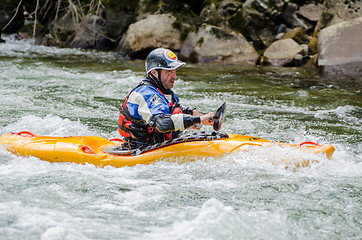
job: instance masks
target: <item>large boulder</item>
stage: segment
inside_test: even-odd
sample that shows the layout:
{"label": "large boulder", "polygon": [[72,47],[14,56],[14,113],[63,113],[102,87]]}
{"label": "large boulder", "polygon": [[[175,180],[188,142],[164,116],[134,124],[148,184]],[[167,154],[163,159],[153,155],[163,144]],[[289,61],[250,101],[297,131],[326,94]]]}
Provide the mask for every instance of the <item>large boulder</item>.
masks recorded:
{"label": "large boulder", "polygon": [[118,48],[123,54],[127,55],[132,58],[144,57],[148,53],[150,49],[161,47],[177,50],[181,48],[180,38],[181,40],[181,34],[179,30],[174,28],[173,26],[176,20],[176,18],[169,14],[162,14],[158,15],[150,15],[146,18],[142,20],[136,22],[130,25],[127,31],[122,38],[119,44]]}
{"label": "large boulder", "polygon": [[362,73],[362,30],[362,17],[339,23],[328,27],[321,30],[318,36],[318,46],[319,54],[318,65],[321,67],[323,75],[327,77],[334,76],[340,77],[357,78],[361,79]]}
{"label": "large boulder", "polygon": [[290,66],[294,60],[298,58],[297,56],[303,56],[300,54],[304,52],[304,51],[303,47],[302,47],[292,39],[288,38],[290,39],[286,39],[278,40],[272,43],[265,51],[263,57],[263,63],[266,64],[270,64],[274,66]]}
{"label": "large boulder", "polygon": [[100,17],[92,14],[88,14],[87,16],[83,18],[80,24],[77,29],[75,37],[69,46],[73,48],[92,49],[104,49],[106,45],[105,30],[105,20]]}
{"label": "large boulder", "polygon": [[255,64],[258,57],[258,55],[253,46],[249,44],[242,34],[236,32],[228,31],[218,27],[206,24],[203,24],[196,32],[189,33],[180,51],[180,57],[196,63],[219,62],[230,62],[248,64]]}
{"label": "large boulder", "polygon": [[317,36],[320,30],[324,28],[341,22],[346,21],[362,16],[362,1],[351,1],[331,0],[325,0],[323,4],[322,11],[321,15],[314,32],[314,36]]}
{"label": "large boulder", "polygon": [[324,0],[323,4],[320,17],[314,30],[313,37],[309,44],[309,51],[313,54],[317,53],[317,49],[318,35],[321,30],[329,26],[342,22],[346,21],[362,16],[362,1],[352,1],[330,0]]}

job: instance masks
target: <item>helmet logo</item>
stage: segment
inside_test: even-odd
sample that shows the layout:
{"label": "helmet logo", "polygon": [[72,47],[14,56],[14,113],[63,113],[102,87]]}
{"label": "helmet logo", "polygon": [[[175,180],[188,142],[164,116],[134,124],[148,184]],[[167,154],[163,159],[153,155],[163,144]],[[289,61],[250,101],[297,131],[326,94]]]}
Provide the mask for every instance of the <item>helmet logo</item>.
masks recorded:
{"label": "helmet logo", "polygon": [[166,57],[173,61],[177,60],[177,57],[176,56],[172,51],[168,50],[169,51],[165,52]]}

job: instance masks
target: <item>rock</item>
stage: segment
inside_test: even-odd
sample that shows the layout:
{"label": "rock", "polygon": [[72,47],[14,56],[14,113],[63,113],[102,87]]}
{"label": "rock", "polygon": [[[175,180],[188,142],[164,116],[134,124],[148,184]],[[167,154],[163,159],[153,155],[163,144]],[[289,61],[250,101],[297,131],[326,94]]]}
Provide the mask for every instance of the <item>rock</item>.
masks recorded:
{"label": "rock", "polygon": [[[56,19],[52,21],[49,25],[49,30],[51,35],[52,35],[51,39],[52,38],[50,42],[55,45],[57,45],[61,47],[69,47],[70,42],[74,39],[73,38],[74,34],[77,28],[77,25],[75,21],[73,21],[73,18],[70,12],[68,12],[63,15],[61,15]],[[48,36],[45,36],[45,38],[49,38],[49,34]],[[45,40],[43,41],[47,42],[49,41]]]}
{"label": "rock", "polygon": [[296,55],[302,52],[303,52],[303,48],[297,43],[294,40],[289,38],[290,39],[284,39],[273,42],[265,51],[263,57],[263,62],[269,63],[274,66],[286,66],[289,64],[291,64]]}
{"label": "rock", "polygon": [[221,14],[220,11],[216,6],[215,3],[211,3],[211,4],[204,7],[201,12],[200,15],[204,22],[211,25],[220,26],[218,27],[225,26],[227,22],[222,16],[222,12]]}
{"label": "rock", "polygon": [[285,7],[282,13],[282,16],[285,21],[292,27],[294,28],[299,27],[301,27],[305,29],[310,29],[314,27],[314,25],[308,22],[301,18],[297,15],[298,7],[298,5],[293,3],[288,2]]}
{"label": "rock", "polygon": [[263,50],[273,42],[275,38],[276,30],[277,32],[277,27],[274,21],[264,14],[254,9],[247,7],[243,7],[236,12],[233,16],[229,18],[229,22],[231,27],[235,30],[241,32],[247,40],[252,42],[254,47],[258,50]]}
{"label": "rock", "polygon": [[305,67],[317,67],[318,58],[318,54],[314,54],[314,56],[313,54],[304,66]]}
{"label": "rock", "polygon": [[303,59],[303,55],[298,53],[294,58],[296,60],[301,61]]}
{"label": "rock", "polygon": [[114,0],[110,0],[109,3],[105,5],[105,24],[107,36],[113,39],[117,39],[126,31],[128,27],[131,23],[135,22],[135,10],[138,4],[139,0],[124,0],[120,1]]}
{"label": "rock", "polygon": [[188,35],[180,51],[180,57],[187,60],[200,63],[215,62],[231,62],[247,64],[255,64],[258,57],[258,55],[253,46],[249,44],[242,34],[231,31],[227,31],[218,27],[206,24],[204,24],[195,32],[193,32]]}
{"label": "rock", "polygon": [[313,54],[317,54],[318,52],[318,46],[317,48],[318,42],[318,38],[313,36],[308,45],[308,47],[309,53]]}
{"label": "rock", "polygon": [[331,25],[359,17],[362,16],[362,1],[352,1],[330,0],[325,0],[323,4],[322,11],[320,18],[315,28],[313,36],[317,37],[320,30]]}
{"label": "rock", "polygon": [[305,30],[303,28],[299,27],[297,27],[286,33],[284,35],[282,39],[286,39],[290,38],[297,42],[298,44],[302,44],[310,42],[309,41],[308,36],[306,34]]}
{"label": "rock", "polygon": [[118,49],[124,53],[132,58],[143,57],[142,55],[147,55],[150,49],[162,47],[174,50],[178,50],[181,46],[180,41],[181,35],[180,31],[174,28],[173,25],[177,19],[169,14],[161,14],[159,15],[150,15],[145,19],[136,22],[130,25],[127,31],[122,38],[122,40],[120,41]]}
{"label": "rock", "polygon": [[322,10],[322,6],[321,4],[315,5],[317,4],[309,4],[301,6],[297,12],[297,14],[306,19],[312,22],[316,22],[319,20]]}
{"label": "rock", "polygon": [[278,34],[287,32],[287,28],[285,24],[280,24],[277,29],[277,32],[276,33]]}
{"label": "rock", "polygon": [[286,1],[284,0],[246,0],[244,4],[243,3],[243,8],[249,8],[254,9],[261,13],[265,14],[270,19],[274,21],[278,18],[279,18],[284,6]]}
{"label": "rock", "polygon": [[275,40],[279,40],[282,39],[285,34],[284,32],[280,32],[282,33],[278,33],[275,37]]}
{"label": "rock", "polygon": [[277,24],[279,18],[283,8],[284,0],[274,0],[270,1],[260,0],[248,0],[243,3],[242,8],[239,9],[234,15],[229,18],[229,22],[233,29],[238,31],[242,33],[249,42],[250,40],[257,51],[262,51],[272,43],[275,39],[275,35],[281,32],[285,32],[285,25]]}
{"label": "rock", "polygon": [[136,11],[136,20],[138,21],[146,18],[147,16],[152,15],[167,14],[171,14],[179,20],[185,18],[194,18],[195,16],[199,16],[204,1],[196,0],[181,0],[183,1],[177,0],[134,0],[139,2]]}
{"label": "rock", "polygon": [[49,33],[47,34],[42,38],[37,40],[36,44],[40,45],[51,46],[57,46],[58,43],[54,36],[55,35],[53,35]]}
{"label": "rock", "polygon": [[201,10],[202,12],[203,1],[195,0],[185,0],[181,1],[177,0],[134,0],[139,2],[135,10],[136,22],[145,19],[151,15],[157,15],[168,14],[172,16],[175,20],[172,25],[173,30],[178,30],[182,36],[178,40],[182,41],[186,38],[188,33],[194,31],[197,27],[201,25],[203,21],[200,16]]}
{"label": "rock", "polygon": [[293,65],[291,65],[295,67],[299,66],[302,66],[303,64],[304,57],[303,55],[298,53],[294,58],[292,62],[293,62]]}
{"label": "rock", "polygon": [[90,48],[99,50],[104,49],[106,45],[105,30],[105,21],[101,17],[93,15],[94,14],[90,14],[83,18],[81,23],[77,29],[75,38],[73,40],[70,45],[70,47],[75,48],[90,49]]}
{"label": "rock", "polygon": [[204,23],[221,27],[225,27],[228,25],[227,20],[230,17],[236,13],[242,6],[242,5],[239,1],[235,0],[225,0],[223,1],[205,1],[205,5],[200,14],[200,15],[204,21]]}
{"label": "rock", "polygon": [[242,3],[241,5],[240,1],[232,0],[224,0],[226,1],[221,1],[219,9],[219,11],[221,15],[224,19],[226,19],[233,15],[237,12],[238,9],[242,7]]}
{"label": "rock", "polygon": [[304,54],[305,53],[308,53],[308,45],[306,44],[300,44],[300,45],[303,49]]}
{"label": "rock", "polygon": [[341,77],[361,79],[362,73],[362,30],[362,17],[332,25],[320,31],[318,38],[318,47],[319,53],[318,66],[321,68],[323,76],[328,77]]}

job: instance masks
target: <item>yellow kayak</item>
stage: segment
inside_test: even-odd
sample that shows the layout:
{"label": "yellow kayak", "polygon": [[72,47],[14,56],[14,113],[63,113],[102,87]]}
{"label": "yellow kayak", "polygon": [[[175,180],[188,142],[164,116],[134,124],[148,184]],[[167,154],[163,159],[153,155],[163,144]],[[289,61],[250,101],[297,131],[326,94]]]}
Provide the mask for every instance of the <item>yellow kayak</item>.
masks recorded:
{"label": "yellow kayak", "polygon": [[[250,136],[231,134],[227,135],[216,132],[209,134],[191,136],[166,144],[160,144],[154,148],[143,149],[141,152],[129,152],[121,151],[118,155],[117,150],[122,143],[122,139],[113,139],[109,140],[105,138],[90,136],[55,137],[47,136],[39,136],[27,131],[16,133],[9,133],[5,134],[0,137],[0,144],[9,151],[17,155],[26,157],[33,156],[45,161],[54,162],[69,162],[83,164],[87,163],[102,167],[109,165],[116,167],[131,166],[139,164],[148,164],[159,160],[170,161],[190,161],[195,160],[201,157],[220,156],[245,150],[253,146],[268,147],[277,145],[283,147],[292,147],[307,153],[324,154],[330,159],[334,151],[334,146],[327,144],[321,145],[311,142],[305,142],[301,144],[296,144],[278,143],[263,139]],[[310,163],[308,159],[301,162],[295,163],[295,167],[307,167]]]}

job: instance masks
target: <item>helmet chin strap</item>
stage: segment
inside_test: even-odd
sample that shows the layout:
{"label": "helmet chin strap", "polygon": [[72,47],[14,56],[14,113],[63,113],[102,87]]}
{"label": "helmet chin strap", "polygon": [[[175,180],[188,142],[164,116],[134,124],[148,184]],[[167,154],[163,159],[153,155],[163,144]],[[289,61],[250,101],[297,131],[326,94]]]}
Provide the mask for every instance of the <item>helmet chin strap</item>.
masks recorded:
{"label": "helmet chin strap", "polygon": [[170,92],[170,90],[165,88],[163,85],[162,81],[161,80],[161,69],[154,69],[157,71],[158,75],[158,77],[157,77],[153,74],[150,72],[149,75],[152,80],[155,81],[159,88],[162,92],[166,93]]}
{"label": "helmet chin strap", "polygon": [[153,80],[158,84],[161,86],[163,86],[161,79],[161,69],[154,69],[157,71],[158,75],[158,77],[157,77],[153,74],[152,73],[152,72],[149,73],[152,80]]}

